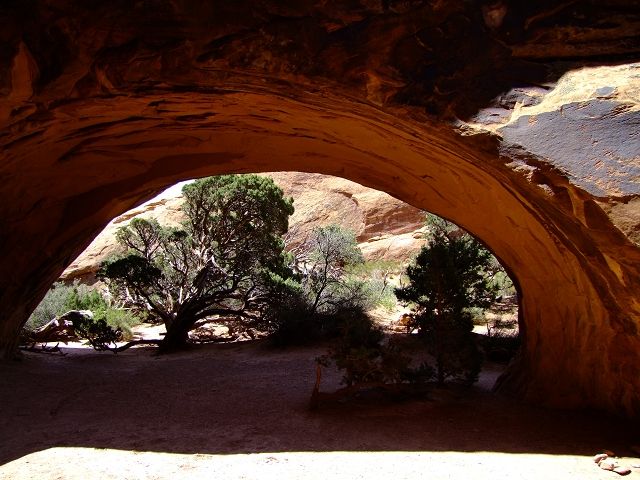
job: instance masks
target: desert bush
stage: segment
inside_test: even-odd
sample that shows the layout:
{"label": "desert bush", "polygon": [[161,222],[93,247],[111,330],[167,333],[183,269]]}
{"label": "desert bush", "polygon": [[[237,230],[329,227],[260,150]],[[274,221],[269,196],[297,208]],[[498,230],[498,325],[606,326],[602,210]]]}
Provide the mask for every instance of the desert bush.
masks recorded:
{"label": "desert bush", "polygon": [[494,257],[493,262],[494,264],[492,276],[490,280],[490,285],[496,292],[499,297],[506,298],[512,297],[516,295],[516,290],[511,279]]}
{"label": "desert bush", "polygon": [[322,308],[314,311],[308,297],[304,294],[274,310],[273,314],[271,339],[276,346],[312,344],[323,340],[333,339],[340,336],[345,331],[345,324],[352,322],[353,312],[364,312],[379,303],[379,291],[366,282],[355,279],[347,279],[338,287],[334,287],[326,298]]}
{"label": "desert bush", "polygon": [[378,278],[374,277],[365,281],[366,287],[368,294],[368,305],[384,307],[387,311],[391,312],[395,311],[398,304],[398,301],[394,291],[394,287],[385,281]]}
{"label": "desert bush", "polygon": [[351,266],[347,269],[350,274],[363,278],[362,277],[370,278],[389,277],[390,275],[401,274],[404,270],[402,262],[395,260],[381,260],[367,260],[361,263]]}
{"label": "desert bush", "polygon": [[294,280],[282,290],[285,285],[281,283],[275,294],[278,298],[285,291],[284,300],[278,301],[271,320],[274,327],[271,332],[274,343],[278,345],[305,344],[336,336],[346,316],[354,309],[365,310],[374,304],[374,296],[368,283],[347,273],[350,268],[363,263],[362,253],[358,246],[353,232],[336,225],[331,225],[315,229],[306,243],[296,249],[296,253],[290,260],[292,270],[298,272]]}
{"label": "desert bush", "polygon": [[381,306],[390,311],[394,311],[397,306],[398,301],[395,295],[394,286],[391,282],[391,277],[402,274],[404,270],[402,262],[390,260],[370,260],[349,267],[346,271],[347,275],[351,277],[357,278],[364,282],[367,293],[367,306]]}
{"label": "desert bush", "polygon": [[107,300],[101,295],[99,291],[76,280],[70,285],[59,282],[54,284],[28,320],[24,327],[27,332],[36,330],[55,318],[73,310],[86,310],[91,311],[96,321],[103,320],[106,325],[115,329],[120,329],[123,339],[130,339],[132,335],[131,327],[140,323],[139,319],[129,311],[111,306]]}
{"label": "desert bush", "polygon": [[271,343],[275,346],[282,347],[292,345],[302,345],[312,343],[320,339],[321,326],[316,316],[311,315],[309,308],[303,304],[297,304],[282,307],[275,310],[274,313],[273,330],[270,336]]}
{"label": "desert bush", "polygon": [[77,336],[88,341],[95,350],[110,350],[116,347],[116,342],[123,340],[122,331],[118,328],[113,328],[109,326],[104,318],[95,318],[89,315],[83,315],[78,311],[73,311],[69,313],[75,313],[78,315],[73,315],[71,319]]}
{"label": "desert bush", "polygon": [[33,312],[23,328],[28,331],[33,331],[45,325],[53,319],[67,311],[66,306],[71,287],[59,282],[53,285],[40,303]]}
{"label": "desert bush", "polygon": [[512,325],[502,326],[498,324],[489,330],[488,335],[482,336],[481,343],[484,353],[486,359],[492,361],[500,363],[507,363],[516,355],[520,348],[521,344],[521,339],[517,328]]}
{"label": "desert bush", "polygon": [[338,369],[344,371],[342,382],[348,387],[371,383],[378,384],[424,383],[434,377],[434,369],[423,363],[416,368],[411,367],[412,358],[403,352],[399,345],[395,343],[392,339],[386,338],[383,332],[362,309],[352,309],[344,312],[340,326],[338,340],[328,353],[318,359],[319,363],[325,366],[334,363]]}
{"label": "desert bush", "polygon": [[313,312],[309,303],[302,301],[297,301],[281,307],[276,313],[276,318],[274,322],[276,326],[270,337],[273,344],[277,346],[300,345],[306,345],[338,337],[344,330],[345,323],[349,322],[355,310],[361,311],[360,307],[342,305],[331,310],[324,310],[320,312]]}
{"label": "desert bush", "polygon": [[301,276],[302,291],[306,295],[312,314],[330,312],[359,305],[367,299],[364,283],[346,274],[349,268],[364,262],[362,253],[358,246],[354,232],[337,225],[315,228],[305,247],[306,264]]}
{"label": "desert bush", "polygon": [[348,386],[358,383],[380,381],[382,380],[382,373],[380,367],[381,345],[384,335],[381,329],[375,325],[362,309],[353,309],[343,312],[342,323],[339,328],[340,337],[335,346],[324,356],[319,359],[320,363],[327,365],[333,361],[338,369],[344,370],[342,382]]}

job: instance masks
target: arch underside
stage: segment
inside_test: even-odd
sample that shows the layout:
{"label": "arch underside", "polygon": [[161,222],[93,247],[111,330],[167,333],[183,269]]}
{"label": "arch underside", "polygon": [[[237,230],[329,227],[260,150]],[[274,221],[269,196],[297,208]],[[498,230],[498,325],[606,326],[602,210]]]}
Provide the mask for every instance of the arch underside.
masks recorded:
{"label": "arch underside", "polygon": [[[499,386],[532,401],[562,406],[590,406],[640,416],[640,181],[640,108],[640,66],[628,63],[640,59],[640,11],[635,0],[554,2],[392,1],[201,2],[189,0],[87,2],[68,0],[3,1],[0,7],[0,246],[4,256],[0,269],[0,358],[14,355],[19,329],[50,285],[111,218],[153,196],[161,187],[186,178],[232,172],[288,170],[311,171],[341,176],[389,193],[413,205],[447,217],[474,233],[495,252],[520,287],[524,349]],[[586,71],[566,81],[564,73],[585,66],[619,61],[619,68]]]}
{"label": "arch underside", "polygon": [[592,406],[630,415],[640,414],[640,340],[638,334],[640,307],[634,287],[640,258],[638,251],[615,227],[603,219],[590,196],[565,182],[564,196],[550,193],[513,167],[515,157],[502,149],[499,137],[484,133],[463,135],[450,124],[412,117],[406,110],[382,109],[356,99],[322,90],[289,89],[286,95],[274,88],[248,86],[233,88],[223,86],[190,91],[155,90],[64,102],[42,113],[33,112],[14,122],[1,139],[4,153],[0,176],[4,201],[0,208],[4,233],[0,242],[7,257],[2,266],[0,301],[0,348],[9,352],[17,337],[17,332],[48,286],[112,218],[149,198],[164,187],[183,179],[233,172],[304,171],[336,175],[388,193],[412,205],[450,219],[476,235],[495,253],[516,281],[522,294],[521,317],[525,343],[520,357],[500,382],[500,390],[513,392],[529,400],[559,406]]}

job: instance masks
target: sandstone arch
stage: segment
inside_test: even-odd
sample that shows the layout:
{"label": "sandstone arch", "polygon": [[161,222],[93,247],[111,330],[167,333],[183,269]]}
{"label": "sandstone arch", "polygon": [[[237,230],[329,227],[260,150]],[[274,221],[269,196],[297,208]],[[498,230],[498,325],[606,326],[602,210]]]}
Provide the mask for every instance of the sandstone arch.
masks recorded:
{"label": "sandstone arch", "polygon": [[[513,81],[505,70],[487,72],[498,61],[538,72],[540,64],[519,63],[544,36],[545,22],[535,38],[500,49],[494,37],[511,32],[499,31],[498,18],[481,5],[434,2],[403,11],[383,6],[360,6],[355,17],[340,8],[335,15],[305,4],[284,12],[270,3],[262,20],[248,19],[243,26],[211,15],[210,7],[183,2],[147,2],[166,9],[148,10],[153,21],[136,16],[138,6],[115,5],[132,16],[121,25],[121,17],[61,0],[35,2],[37,15],[21,20],[24,6],[7,10],[20,28],[8,28],[11,46],[0,60],[0,83],[4,97],[0,105],[1,181],[0,244],[6,256],[0,271],[0,352],[10,356],[18,330],[47,287],[110,219],[178,180],[217,173],[284,170],[313,171],[345,177],[392,194],[405,201],[451,219],[480,237],[499,257],[517,281],[523,296],[521,312],[526,335],[523,356],[500,385],[530,400],[564,406],[593,406],[631,415],[640,414],[640,296],[640,250],[633,241],[637,225],[637,176],[638,74],[634,67],[611,67],[624,78],[592,102],[593,90],[527,113],[512,102],[501,114],[511,118],[488,122],[493,109],[463,123],[451,115],[467,117],[496,93],[487,81],[497,77],[501,86]],[[479,52],[462,52],[458,71],[430,78],[416,54],[398,66],[407,31],[414,28],[417,14],[431,28],[447,33],[446,25],[465,20],[488,49],[482,64],[463,62]],[[605,148],[615,162],[605,155],[563,163],[566,155],[580,156],[579,143],[603,129],[620,140]],[[625,22],[608,32],[612,42],[590,41],[596,55],[609,48],[629,57],[640,51],[639,42],[617,42],[630,26]],[[460,95],[443,93],[441,80],[471,73],[484,81]],[[285,49],[291,23],[300,31],[299,21],[315,35]],[[571,46],[552,41],[546,55],[576,55]],[[536,15],[559,16],[563,11],[520,12],[523,21],[538,22]],[[592,160],[612,173],[600,177],[584,165]],[[325,69],[320,73],[308,59],[313,49]],[[342,57],[349,52],[363,56],[353,66]],[[433,39],[433,51],[440,55],[448,46]],[[210,16],[210,30],[191,19]],[[387,37],[371,36],[373,28],[389,33]],[[574,134],[568,149],[557,146]],[[363,51],[356,40],[371,41]],[[420,70],[421,81],[408,80]],[[550,134],[562,127],[560,140]],[[468,32],[451,32],[453,40]],[[624,17],[633,24],[640,15]],[[429,100],[418,109],[416,99]]]}

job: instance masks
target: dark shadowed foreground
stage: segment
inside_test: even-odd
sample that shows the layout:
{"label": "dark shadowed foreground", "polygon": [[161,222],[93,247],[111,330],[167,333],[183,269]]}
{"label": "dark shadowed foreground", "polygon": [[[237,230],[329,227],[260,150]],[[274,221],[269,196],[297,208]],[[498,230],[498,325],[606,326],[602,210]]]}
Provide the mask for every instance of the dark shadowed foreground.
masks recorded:
{"label": "dark shadowed foreground", "polygon": [[[617,478],[616,474],[599,470],[590,457],[606,448],[621,456],[632,455],[629,446],[640,443],[632,425],[593,413],[555,411],[525,406],[487,392],[498,371],[491,367],[472,391],[436,390],[429,397],[394,403],[365,398],[353,403],[327,406],[314,413],[306,409],[314,379],[314,358],[325,351],[321,348],[302,348],[274,351],[258,343],[199,346],[174,356],[155,357],[150,349],[132,349],[116,356],[78,348],[65,349],[67,356],[27,354],[23,361],[0,365],[0,479],[173,478],[420,478]],[[336,389],[340,376],[334,371],[323,380],[323,390]],[[639,458],[625,458],[620,462],[629,465],[640,464]],[[630,478],[640,475],[640,469],[635,469]]]}

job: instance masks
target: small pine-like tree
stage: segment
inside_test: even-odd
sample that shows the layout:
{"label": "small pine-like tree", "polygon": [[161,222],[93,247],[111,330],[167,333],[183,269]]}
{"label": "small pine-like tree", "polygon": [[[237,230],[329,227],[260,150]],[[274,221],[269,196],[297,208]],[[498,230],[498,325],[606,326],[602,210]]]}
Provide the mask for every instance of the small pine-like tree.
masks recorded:
{"label": "small pine-like tree", "polygon": [[396,289],[397,298],[413,305],[415,326],[417,327],[436,363],[436,378],[440,385],[449,377],[471,384],[476,381],[480,370],[482,358],[476,346],[472,332],[473,326],[469,308],[487,308],[495,299],[496,291],[490,282],[488,272],[492,267],[492,254],[470,235],[443,219],[430,215],[427,222],[432,236],[406,272],[410,282],[407,286]]}

